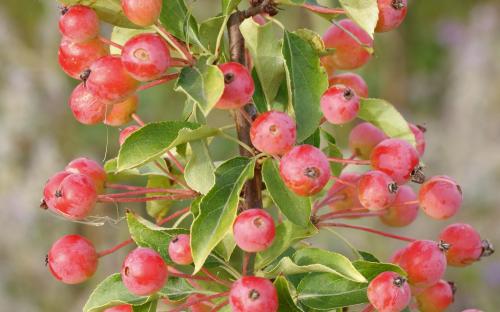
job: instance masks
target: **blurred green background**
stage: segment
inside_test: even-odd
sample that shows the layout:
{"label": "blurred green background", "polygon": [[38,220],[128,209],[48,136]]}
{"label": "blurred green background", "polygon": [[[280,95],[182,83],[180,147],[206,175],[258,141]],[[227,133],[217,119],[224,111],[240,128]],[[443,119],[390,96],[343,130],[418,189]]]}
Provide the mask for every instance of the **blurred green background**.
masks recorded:
{"label": "blurred green background", "polygon": [[[81,233],[93,240],[99,249],[107,248],[127,238],[124,222],[115,222],[123,211],[110,206],[99,209],[108,211],[112,219],[103,226],[70,223],[39,209],[38,205],[45,180],[76,156],[88,156],[98,160],[108,159],[116,155],[118,130],[101,125],[92,127],[77,124],[67,106],[67,99],[76,82],[66,77],[57,64],[57,50],[60,38],[57,27],[58,13],[56,0],[2,0],[0,4],[0,196],[2,206],[0,233],[0,310],[21,312],[40,311],[80,311],[92,288],[105,276],[119,269],[125,250],[103,259],[95,277],[83,285],[67,286],[54,280],[44,265],[45,255],[53,241],[64,234]],[[494,243],[500,246],[500,228],[498,224],[500,196],[500,7],[500,1],[451,0],[421,1],[409,0],[409,13],[405,22],[397,31],[376,36],[376,57],[360,72],[368,82],[371,96],[385,98],[399,108],[411,122],[427,126],[427,151],[424,159],[427,175],[446,174],[455,178],[464,189],[465,203],[458,216],[444,222],[433,221],[422,214],[414,225],[404,229],[386,229],[376,220],[362,222],[401,234],[433,240],[445,225],[460,221],[469,222]],[[500,260],[494,255],[465,269],[448,269],[447,278],[456,282],[459,288],[456,301],[450,311],[460,311],[468,306],[488,311],[498,311],[500,304]],[[180,118],[184,97],[172,93],[170,85],[142,92],[139,113],[146,121]],[[402,243],[348,230],[338,230],[359,248],[370,251],[385,260]],[[290,9],[279,14],[277,18],[291,28],[309,27],[321,34],[328,26],[327,22],[299,9]],[[188,1],[198,19],[202,20],[217,13],[219,1],[213,0]],[[342,249],[340,242],[323,232],[317,243],[335,249]],[[210,119],[218,124],[226,124],[230,120],[226,113],[218,112]],[[221,147],[217,154],[223,156],[228,149]],[[340,136],[345,135],[347,128],[336,130]],[[109,33],[109,27],[104,27],[103,33]]]}

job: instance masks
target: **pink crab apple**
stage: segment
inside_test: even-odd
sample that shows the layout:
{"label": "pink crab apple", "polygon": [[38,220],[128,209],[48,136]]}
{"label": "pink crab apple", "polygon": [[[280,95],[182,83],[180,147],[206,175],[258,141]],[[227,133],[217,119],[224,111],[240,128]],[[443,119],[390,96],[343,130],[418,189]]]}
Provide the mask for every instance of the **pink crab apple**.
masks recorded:
{"label": "pink crab apple", "polygon": [[135,24],[139,26],[145,27],[153,25],[158,19],[160,15],[162,8],[163,0],[122,0],[121,5],[124,13],[129,20]]}
{"label": "pink crab apple", "polygon": [[401,185],[398,189],[395,200],[387,209],[387,213],[379,217],[384,224],[395,227],[401,227],[406,226],[410,224],[416,219],[418,215],[419,207],[418,203],[413,203],[417,201],[417,196],[410,186],[405,185]]}
{"label": "pink crab apple", "polygon": [[339,125],[347,123],[356,118],[360,108],[360,102],[359,98],[353,90],[343,85],[335,85],[331,87],[322,95],[320,103],[323,114],[327,121],[333,124]]}
{"label": "pink crab apple", "polygon": [[392,178],[383,172],[375,170],[364,173],[361,177],[360,177],[357,184],[358,198],[362,206],[371,211],[379,211],[387,208],[395,201],[398,187]]}
{"label": "pink crab apple", "polygon": [[120,126],[129,123],[132,119],[132,115],[137,111],[138,103],[138,95],[133,95],[121,102],[113,104],[106,114],[104,121],[104,124],[111,126]]}
{"label": "pink crab apple", "polygon": [[86,86],[91,93],[98,99],[107,104],[115,104],[123,101],[132,95],[136,90],[140,83],[129,75],[124,68],[120,57],[116,56],[105,56],[93,62],[89,69],[89,73],[85,80]]}
{"label": "pink crab apple", "polygon": [[367,98],[368,96],[368,87],[366,83],[363,78],[359,75],[355,73],[349,72],[337,74],[329,78],[329,86],[338,85],[343,85],[351,89],[360,97]]}
{"label": "pink crab apple", "polygon": [[206,301],[202,302],[194,303],[206,297],[205,295],[199,294],[191,294],[186,300],[186,304],[191,304],[189,308],[190,308],[189,312],[208,312],[212,311],[213,305],[213,304]]}
{"label": "pink crab apple", "polygon": [[98,39],[93,39],[89,41],[81,43],[74,42],[68,39],[64,38],[61,41],[58,53],[58,58],[60,66],[64,72],[72,78],[79,79],[81,74],[88,68],[90,67],[93,62],[100,58],[109,54],[108,48]]}
{"label": "pink crab apple", "polygon": [[449,177],[445,176],[434,176],[424,183],[421,187],[419,193],[419,203],[425,213],[429,216],[435,219],[442,220],[447,219],[455,215],[459,210],[463,200],[461,188],[456,182]]}
{"label": "pink crab apple", "polygon": [[328,182],[331,176],[331,173],[328,159],[324,153],[319,149],[311,145],[303,144],[305,145],[296,146],[281,158],[280,165],[280,175],[287,187],[300,196],[311,196],[321,191]]}
{"label": "pink crab apple", "polygon": [[293,119],[285,113],[276,111],[269,111],[258,116],[253,122],[250,131],[250,138],[253,146],[259,150],[259,151],[274,155],[282,155],[289,151],[294,146],[296,139],[296,125]]}
{"label": "pink crab apple", "polygon": [[436,284],[425,289],[416,296],[419,311],[424,312],[442,312],[446,311],[449,306],[453,303],[454,299],[454,294],[455,290],[453,284],[443,280],[439,280]]}
{"label": "pink crab apple", "polygon": [[173,238],[170,242],[168,248],[168,253],[173,262],[180,265],[190,265],[193,261],[190,244],[190,235],[184,234],[180,234]]}
{"label": "pink crab apple", "polygon": [[157,252],[152,249],[143,247],[138,247],[127,255],[122,265],[121,274],[124,285],[131,293],[140,296],[145,296],[153,294],[160,290],[163,287],[167,280],[168,274],[167,266],[161,256]]}
{"label": "pink crab apple", "polygon": [[95,98],[89,90],[85,87],[83,83],[80,83],[73,91],[69,99],[69,105],[75,119],[82,124],[91,125],[97,124],[103,121],[105,116],[106,110],[106,105],[101,102]]}
{"label": "pink crab apple", "polygon": [[372,124],[367,122],[363,122],[355,126],[351,131],[349,135],[349,147],[352,153],[356,156],[363,159],[369,159],[372,151],[374,147],[384,140],[388,138],[386,134],[381,130]]}
{"label": "pink crab apple", "polygon": [[222,72],[224,76],[225,86],[223,94],[215,106],[220,109],[234,109],[242,107],[251,101],[255,88],[253,80],[247,68],[239,63],[233,62],[230,62],[219,65],[219,68]]}
{"label": "pink crab apple", "polygon": [[396,264],[400,265],[408,275],[409,284],[417,288],[423,288],[431,286],[438,282],[443,277],[447,265],[445,252],[450,245],[440,242],[440,243],[428,240],[417,240],[417,241],[410,243],[398,257]]}
{"label": "pink crab apple", "polygon": [[119,138],[119,144],[122,145],[129,136],[133,133],[140,129],[140,126],[134,125],[127,127],[124,129],[120,131]]}
{"label": "pink crab apple", "polygon": [[[326,68],[328,73],[332,74],[335,69],[349,70],[358,68],[370,61],[371,55],[368,49],[373,47],[373,39],[361,28],[351,20],[347,19],[343,19],[336,23],[340,26],[333,25],[327,30],[323,36],[323,38],[326,48],[335,48],[335,53],[331,55],[322,58],[322,63]],[[352,35],[359,40],[356,40],[350,36]]]}
{"label": "pink crab apple", "polygon": [[407,0],[378,0],[377,2],[379,11],[379,15],[377,24],[375,30],[377,32],[385,32],[390,31],[398,27],[402,23],[406,16],[407,12]]}
{"label": "pink crab apple", "polygon": [[133,312],[133,309],[131,305],[123,304],[124,305],[120,305],[109,308],[103,311],[106,312]]}
{"label": "pink crab apple", "polygon": [[123,47],[121,57],[123,65],[129,74],[138,81],[149,81],[159,78],[169,68],[171,61],[169,47],[163,38],[157,34],[147,33],[143,33],[135,36],[127,41]]}
{"label": "pink crab apple", "polygon": [[80,174],[85,175],[92,179],[98,193],[102,193],[107,177],[106,173],[101,165],[95,161],[91,159],[85,157],[81,157],[72,161],[66,166],[65,171],[76,174]]}
{"label": "pink crab apple", "polygon": [[424,134],[426,130],[424,127],[418,125],[410,124],[409,125],[410,129],[413,133],[415,137],[416,143],[416,148],[420,156],[421,158],[425,152],[426,144],[425,138]]}
{"label": "pink crab apple", "polygon": [[262,209],[248,209],[238,215],[233,225],[233,233],[236,244],[243,250],[247,252],[259,252],[268,248],[274,240],[275,236],[275,224],[271,215],[266,211]]}
{"label": "pink crab apple", "polygon": [[357,183],[361,175],[361,174],[353,172],[342,172],[339,177],[328,191],[328,196],[338,197],[340,199],[333,200],[329,205],[332,210],[337,211],[345,210],[353,208],[360,207],[361,205],[358,198],[357,187]]}
{"label": "pink crab apple", "polygon": [[80,174],[75,174],[68,172],[59,172],[49,179],[44,188],[44,200],[49,209],[72,220],[80,220],[88,216],[94,207],[97,199],[97,194],[96,187],[93,180],[88,176]]}
{"label": "pink crab apple", "polygon": [[79,235],[66,235],[55,242],[52,246],[47,257],[47,263],[50,270],[54,277],[64,283],[69,284],[76,284],[84,282],[92,276],[97,269],[98,263],[98,255],[92,243],[87,239]]}
{"label": "pink crab apple", "polygon": [[268,279],[252,276],[244,276],[232,284],[229,296],[229,301],[232,312],[242,312],[257,311],[276,312],[278,309],[278,299],[277,292],[273,284]]}
{"label": "pink crab apple", "polygon": [[383,272],[378,275],[368,284],[367,295],[370,302],[375,309],[380,312],[391,312],[402,311],[410,303],[411,297],[411,291],[409,286],[405,279],[394,272]]}
{"label": "pink crab apple", "polygon": [[411,178],[413,171],[419,164],[419,158],[418,153],[412,145],[406,141],[401,139],[390,138],[379,143],[372,151],[370,158],[372,167],[387,174],[393,178],[396,183],[400,184],[404,184]]}
{"label": "pink crab apple", "polygon": [[460,267],[469,265],[479,260],[482,253],[482,241],[478,232],[470,225],[462,223],[455,223],[448,226],[442,230],[439,236],[439,239],[451,245],[446,254],[447,261],[448,265]]}
{"label": "pink crab apple", "polygon": [[76,5],[68,8],[64,8],[62,11],[62,15],[59,20],[59,28],[62,35],[70,40],[74,42],[83,42],[88,41],[97,37],[99,33],[99,19],[95,11],[87,6],[80,5]]}

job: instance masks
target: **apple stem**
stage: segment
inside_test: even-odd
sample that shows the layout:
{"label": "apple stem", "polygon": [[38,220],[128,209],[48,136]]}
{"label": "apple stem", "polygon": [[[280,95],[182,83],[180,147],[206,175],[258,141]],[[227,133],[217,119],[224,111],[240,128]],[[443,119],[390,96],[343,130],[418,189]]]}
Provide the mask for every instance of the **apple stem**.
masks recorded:
{"label": "apple stem", "polygon": [[389,233],[365,227],[353,225],[341,223],[325,222],[321,222],[317,224],[318,228],[325,227],[340,227],[354,229],[363,231],[368,232],[382,236],[399,240],[409,242],[413,242],[416,240],[415,239],[407,237],[396,235]]}

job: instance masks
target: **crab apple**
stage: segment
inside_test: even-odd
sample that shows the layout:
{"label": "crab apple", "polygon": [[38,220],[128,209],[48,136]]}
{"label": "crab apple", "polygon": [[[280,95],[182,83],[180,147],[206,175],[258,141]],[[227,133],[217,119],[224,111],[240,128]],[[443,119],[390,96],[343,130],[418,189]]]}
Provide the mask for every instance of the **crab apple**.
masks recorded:
{"label": "crab apple", "polygon": [[390,206],[395,200],[398,188],[398,187],[392,178],[383,172],[375,170],[364,173],[361,177],[360,177],[357,184],[358,198],[362,206],[371,211],[376,211],[383,210]]}
{"label": "crab apple", "polygon": [[106,110],[106,105],[101,102],[95,98],[89,90],[85,87],[83,83],[80,83],[73,91],[70,97],[69,101],[69,105],[72,112],[76,120],[82,124],[91,125],[97,124],[103,121],[105,116]]}
{"label": "crab apple", "polygon": [[97,198],[97,194],[96,187],[93,180],[89,177],[85,175],[66,172],[59,172],[49,179],[44,188],[44,200],[49,209],[70,219],[75,220],[79,220],[85,218],[92,210],[95,205]]}
{"label": "crab apple", "polygon": [[255,89],[254,82],[247,68],[239,63],[233,62],[230,62],[219,65],[219,68],[222,72],[224,76],[225,86],[223,94],[215,106],[220,109],[235,109],[243,106],[250,102]]}
{"label": "crab apple", "polygon": [[247,252],[259,252],[268,248],[274,240],[275,236],[275,224],[271,215],[263,209],[248,209],[238,215],[233,225],[233,233],[236,244],[243,250]]}
{"label": "crab apple", "polygon": [[140,126],[134,125],[127,127],[120,132],[119,137],[119,144],[122,145],[129,136],[136,131],[140,129]]}
{"label": "crab apple", "polygon": [[158,19],[160,15],[162,8],[163,0],[121,0],[121,5],[124,13],[129,20],[135,24],[139,26],[145,27],[153,25]]}
{"label": "crab apple", "polygon": [[252,276],[244,276],[232,284],[229,296],[229,301],[232,312],[244,312],[257,311],[276,312],[278,309],[278,299],[277,292],[273,284],[268,279]]}
{"label": "crab apple", "polygon": [[378,21],[375,30],[377,32],[385,32],[390,31],[398,27],[402,23],[406,16],[407,12],[407,0],[378,0],[378,6],[379,12]]}
{"label": "crab apple", "polygon": [[449,225],[443,229],[439,236],[439,239],[451,245],[446,254],[447,261],[448,265],[461,267],[469,265],[479,260],[482,253],[482,241],[478,232],[470,225],[461,223],[457,223]]}
{"label": "crab apple", "polygon": [[120,57],[116,56],[105,56],[93,62],[89,69],[90,72],[85,82],[88,89],[98,99],[107,104],[113,104],[121,102],[125,100],[133,94],[139,85],[139,82],[129,75],[124,68]]}
{"label": "crab apple", "polygon": [[401,227],[406,226],[410,224],[416,219],[418,215],[419,207],[418,203],[408,203],[417,201],[417,196],[410,186],[405,185],[401,185],[398,189],[395,200],[387,209],[387,213],[379,217],[384,224],[395,227]]}
{"label": "crab apple", "polygon": [[194,302],[201,300],[207,296],[200,294],[191,294],[186,300],[186,304],[190,304],[189,309],[190,312],[208,312],[212,311],[213,305],[213,304],[206,301],[195,303]]}
{"label": "crab apple", "polygon": [[76,284],[84,282],[94,274],[98,265],[98,255],[93,244],[87,239],[79,235],[66,235],[55,242],[48,253],[47,259],[47,263],[51,272],[55,278],[67,284]]}
{"label": "crab apple", "polygon": [[461,188],[456,182],[449,177],[445,176],[434,176],[424,183],[421,187],[419,193],[419,203],[425,213],[429,216],[435,219],[441,220],[449,218],[455,215],[459,210],[463,200]]}
{"label": "crab apple", "polygon": [[180,234],[171,240],[168,247],[168,253],[173,262],[180,265],[190,265],[193,261],[190,244],[190,235],[184,234]]}
{"label": "crab apple", "polygon": [[126,288],[133,294],[140,296],[146,296],[155,293],[163,287],[167,279],[168,275],[167,266],[161,256],[153,249],[143,247],[139,247],[128,254],[123,263],[121,271],[122,280]]}
{"label": "crab apple", "polygon": [[133,312],[133,309],[131,305],[123,304],[125,305],[120,305],[109,308],[103,311],[106,312]]}
{"label": "crab apple", "polygon": [[274,155],[282,155],[289,151],[294,146],[296,139],[296,125],[293,119],[285,113],[276,111],[269,111],[258,116],[252,123],[250,131],[250,138],[253,146],[259,150],[259,151]]}
{"label": "crab apple", "polygon": [[97,193],[102,193],[107,177],[106,173],[101,165],[95,161],[85,157],[81,157],[76,159],[72,161],[66,166],[65,171],[72,173],[85,175],[92,179],[96,187]]}
{"label": "crab apple", "polygon": [[349,147],[353,154],[358,157],[364,159],[369,159],[372,151],[374,147],[384,140],[388,138],[386,134],[381,130],[372,124],[367,122],[363,122],[355,126],[351,131],[349,135]]}
{"label": "crab apple", "polygon": [[439,280],[436,284],[425,289],[416,296],[419,311],[424,312],[443,312],[453,303],[454,299],[454,294],[455,290],[453,284],[443,280]]}
{"label": "crab apple", "polygon": [[100,58],[109,54],[108,48],[98,39],[94,39],[86,42],[80,43],[74,42],[68,39],[64,38],[61,41],[58,52],[58,58],[60,66],[64,72],[72,78],[79,79],[81,74],[90,67],[93,62]]}
{"label": "crab apple", "polygon": [[411,178],[413,170],[419,165],[419,158],[418,153],[412,145],[406,141],[401,139],[389,138],[376,145],[371,154],[370,158],[372,167],[385,173],[392,177],[397,184],[404,184]]}
{"label": "crab apple", "polygon": [[366,83],[363,78],[359,75],[355,73],[349,72],[337,74],[329,78],[329,86],[338,85],[343,85],[353,90],[360,97],[364,98],[368,97],[368,87]]}
{"label": "crab apple", "polygon": [[398,249],[390,256],[389,261],[391,263],[398,264],[402,256],[406,249],[406,247]]}
{"label": "crab apple", "polygon": [[425,152],[426,144],[426,143],[424,134],[426,130],[423,126],[411,124],[409,124],[409,126],[415,137],[416,143],[416,148],[421,158]]}
{"label": "crab apple", "polygon": [[345,210],[361,206],[359,200],[356,186],[361,174],[352,172],[343,172],[328,191],[328,196],[336,197],[340,198],[332,201],[329,205],[333,211],[338,211]]}
{"label": "crab apple", "polygon": [[343,85],[335,85],[331,87],[322,95],[320,103],[323,114],[327,121],[337,125],[344,124],[351,121],[356,118],[360,108],[360,102],[359,98],[353,90]]}
{"label": "crab apple", "polygon": [[431,286],[438,282],[444,274],[447,266],[445,252],[449,246],[448,244],[441,242],[440,243],[428,240],[418,240],[411,243],[406,247],[397,260],[396,264],[400,265],[407,273],[409,282],[412,286],[419,288],[423,288]]}
{"label": "crab apple", "polygon": [[169,47],[163,38],[157,34],[147,33],[143,33],[135,36],[127,41],[123,47],[121,57],[123,65],[130,75],[137,80],[142,81],[150,81],[158,78],[169,68],[171,61]]}
{"label": "crab apple", "polygon": [[375,309],[380,312],[395,312],[402,311],[410,303],[411,297],[411,291],[409,286],[405,279],[394,272],[383,272],[378,275],[368,284],[367,295],[370,302]]}
{"label": "crab apple", "polygon": [[328,182],[331,176],[331,173],[328,159],[324,153],[319,149],[310,145],[304,144],[293,148],[281,158],[280,165],[280,175],[287,187],[297,194],[303,196],[311,196],[321,191]]}
{"label": "crab apple", "polygon": [[[323,39],[326,47],[335,49],[335,53],[331,55],[322,58],[322,63],[330,74],[336,69],[342,69],[347,70],[359,68],[368,62],[371,57],[370,52],[366,49],[373,47],[373,40],[364,30],[351,20],[347,19],[344,19],[338,22],[339,26],[333,25],[325,32]],[[358,39],[357,41],[351,37],[351,35]]]}
{"label": "crab apple", "polygon": [[99,33],[99,19],[95,11],[87,6],[80,5],[76,5],[63,9],[59,22],[59,28],[62,35],[74,42],[84,42],[96,38]]}
{"label": "crab apple", "polygon": [[105,125],[116,126],[120,126],[130,122],[132,119],[132,115],[136,112],[138,105],[138,95],[134,95],[121,102],[112,105],[110,110],[106,114],[104,121]]}

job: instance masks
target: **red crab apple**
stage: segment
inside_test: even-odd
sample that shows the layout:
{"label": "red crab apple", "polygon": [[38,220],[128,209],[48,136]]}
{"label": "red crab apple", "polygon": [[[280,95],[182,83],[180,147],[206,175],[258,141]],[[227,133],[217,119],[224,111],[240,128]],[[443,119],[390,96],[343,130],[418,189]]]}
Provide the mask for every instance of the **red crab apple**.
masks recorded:
{"label": "red crab apple", "polygon": [[163,259],[157,252],[152,249],[143,247],[139,247],[128,254],[122,266],[121,273],[122,279],[125,286],[131,293],[140,296],[152,295],[162,288],[167,280],[168,274],[167,267]]}
{"label": "red crab apple", "polygon": [[274,240],[275,236],[275,224],[271,215],[263,209],[249,209],[239,214],[233,225],[233,232],[236,243],[242,250],[249,252],[259,252],[268,248]]}
{"label": "red crab apple", "polygon": [[68,39],[64,38],[61,41],[58,53],[58,58],[60,66],[66,74],[73,78],[78,79],[83,72],[90,67],[93,62],[100,58],[109,54],[108,48],[98,39],[93,39],[89,41],[80,43],[74,42]]}
{"label": "red crab apple", "polygon": [[87,239],[79,235],[66,235],[55,242],[48,253],[47,260],[48,267],[55,278],[67,284],[76,284],[84,282],[94,274],[97,269],[98,263],[98,255],[92,243]]}
{"label": "red crab apple", "polygon": [[368,298],[373,307],[374,307],[380,312],[389,312],[402,311],[410,303],[411,297],[411,291],[409,286],[405,279],[394,272],[383,272],[378,275],[369,283],[367,291]]}
{"label": "red crab apple", "polygon": [[259,151],[274,155],[282,155],[289,151],[294,146],[296,139],[296,125],[293,119],[285,113],[276,111],[269,111],[258,116],[253,122],[250,131],[251,142]]}
{"label": "red crab apple", "polygon": [[402,23],[406,16],[407,12],[407,0],[379,0],[377,1],[379,12],[378,21],[375,30],[377,32],[385,32],[390,31],[398,27]]}
{"label": "red crab apple", "polygon": [[278,309],[278,299],[277,292],[273,284],[267,279],[251,276],[245,276],[234,282],[231,288],[229,296],[229,301],[232,312],[244,312],[257,311],[276,312]]}
{"label": "red crab apple", "polygon": [[124,13],[130,21],[139,26],[145,27],[153,25],[158,19],[160,15],[162,8],[163,0],[122,0],[121,5]]}
{"label": "red crab apple", "polygon": [[83,42],[88,41],[97,37],[99,33],[99,19],[95,11],[87,6],[80,5],[77,5],[62,9],[62,14],[59,20],[59,28],[62,35],[73,42]]}
{"label": "red crab apple", "polygon": [[215,106],[220,109],[234,109],[242,107],[251,101],[255,88],[253,80],[247,68],[239,63],[231,62],[218,65],[224,76],[225,86],[223,94]]}

